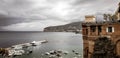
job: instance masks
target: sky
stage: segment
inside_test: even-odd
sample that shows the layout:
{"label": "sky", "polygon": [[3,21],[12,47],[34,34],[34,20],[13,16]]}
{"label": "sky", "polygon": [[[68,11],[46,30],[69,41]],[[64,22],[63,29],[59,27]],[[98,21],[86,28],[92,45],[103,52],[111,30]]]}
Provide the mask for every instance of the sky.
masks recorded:
{"label": "sky", "polygon": [[98,21],[101,20],[102,20],[102,14],[106,13],[110,13],[113,14],[116,10],[118,6],[118,4],[120,1],[120,0],[0,0],[0,31],[42,31],[45,27],[52,26],[62,25],[67,24],[73,22],[83,21],[84,20],[84,16],[87,15],[94,15],[96,16]]}

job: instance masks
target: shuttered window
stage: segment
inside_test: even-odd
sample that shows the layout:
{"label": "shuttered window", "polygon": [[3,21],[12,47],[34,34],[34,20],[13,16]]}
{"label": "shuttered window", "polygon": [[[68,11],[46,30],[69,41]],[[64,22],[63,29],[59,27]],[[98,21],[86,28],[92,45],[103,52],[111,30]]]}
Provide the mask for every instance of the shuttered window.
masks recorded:
{"label": "shuttered window", "polygon": [[114,32],[114,27],[109,27],[105,30],[108,32]]}

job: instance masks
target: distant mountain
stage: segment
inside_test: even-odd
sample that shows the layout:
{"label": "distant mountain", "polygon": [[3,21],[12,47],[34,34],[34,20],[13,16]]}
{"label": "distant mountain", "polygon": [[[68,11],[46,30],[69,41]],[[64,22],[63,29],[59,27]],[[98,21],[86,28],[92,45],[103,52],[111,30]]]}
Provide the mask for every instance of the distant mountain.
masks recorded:
{"label": "distant mountain", "polygon": [[74,23],[70,23],[65,25],[56,26],[52,26],[44,28],[44,32],[81,32],[81,26],[82,22],[72,22]]}

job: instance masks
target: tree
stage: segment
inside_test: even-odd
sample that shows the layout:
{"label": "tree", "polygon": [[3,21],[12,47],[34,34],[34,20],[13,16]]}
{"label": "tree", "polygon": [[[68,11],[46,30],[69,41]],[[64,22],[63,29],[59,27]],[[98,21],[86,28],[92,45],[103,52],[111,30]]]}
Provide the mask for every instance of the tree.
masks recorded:
{"label": "tree", "polygon": [[91,58],[116,58],[116,56],[114,52],[115,50],[115,44],[113,44],[113,43],[109,38],[105,37],[101,37],[95,40],[94,51]]}

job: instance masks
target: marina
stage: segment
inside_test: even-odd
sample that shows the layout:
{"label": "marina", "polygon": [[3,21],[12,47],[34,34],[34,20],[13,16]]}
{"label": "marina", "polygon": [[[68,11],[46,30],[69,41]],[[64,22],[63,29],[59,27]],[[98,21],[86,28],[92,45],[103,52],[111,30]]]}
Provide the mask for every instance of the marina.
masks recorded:
{"label": "marina", "polygon": [[[38,46],[44,43],[45,43],[49,42],[46,40],[43,40],[39,41],[34,41],[30,43],[26,43],[10,46],[12,47],[5,48],[1,48],[1,55],[5,57],[10,57],[21,56],[25,54],[29,54],[33,52],[32,51],[34,46]],[[4,54],[4,52],[5,52],[5,53]]]}
{"label": "marina", "polygon": [[[1,39],[0,40],[0,46],[3,48],[12,48],[16,49],[16,53],[18,53],[14,56],[11,56],[13,54],[14,50],[10,50],[11,53],[9,53],[10,56],[5,58],[9,58],[47,58],[51,57],[58,58],[62,57],[63,58],[81,58],[83,57],[83,53],[82,48],[83,47],[82,43],[82,39],[81,34],[78,34],[66,32],[48,32],[32,33],[9,33],[5,32],[7,33],[0,33],[0,38],[3,38]],[[34,46],[31,45],[36,42],[41,42],[41,41],[43,42],[38,44],[40,45]],[[5,54],[4,56],[0,56],[0,58],[4,58]],[[4,43],[6,44],[2,45],[4,41]],[[57,51],[59,53],[56,53]],[[54,51],[55,53],[53,53]],[[21,44],[22,43],[24,44]]]}

